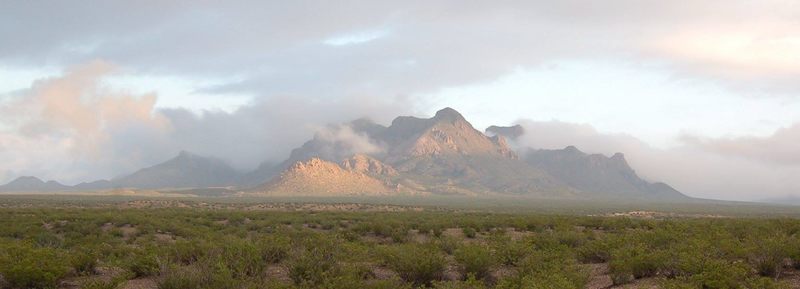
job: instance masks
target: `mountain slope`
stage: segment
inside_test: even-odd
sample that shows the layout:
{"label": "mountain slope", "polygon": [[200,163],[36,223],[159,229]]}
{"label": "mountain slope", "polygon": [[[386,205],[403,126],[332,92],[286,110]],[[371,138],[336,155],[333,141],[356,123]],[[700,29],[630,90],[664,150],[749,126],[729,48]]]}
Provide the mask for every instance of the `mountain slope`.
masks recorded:
{"label": "mountain slope", "polygon": [[[465,194],[469,195],[498,193],[511,194],[561,195],[572,191],[568,186],[539,169],[530,166],[519,160],[515,152],[510,149],[502,136],[489,137],[477,130],[459,113],[450,107],[438,111],[432,118],[420,118],[408,116],[397,117],[388,128],[364,119],[360,119],[344,125],[363,140],[381,148],[376,152],[362,154],[391,167],[397,171],[397,176],[391,178],[397,183],[403,184],[416,190],[447,194]],[[351,146],[340,139],[324,138],[318,135],[293,152],[283,166],[315,157],[332,162],[341,162],[353,153]]]}
{"label": "mountain slope", "polygon": [[150,167],[142,169],[130,175],[111,180],[112,186],[119,187],[147,189],[168,188],[188,188],[217,187],[233,185],[240,176],[238,172],[220,160],[204,157],[182,151],[179,155],[163,163]]}
{"label": "mountain slope", "polygon": [[530,149],[524,156],[525,161],[532,165],[545,171],[575,188],[583,192],[591,193],[590,196],[601,197],[611,196],[616,197],[658,198],[669,199],[687,197],[666,184],[660,183],[650,183],[640,178],[627,162],[621,152],[609,157],[598,154],[585,154],[572,145],[562,150],[536,150]]}
{"label": "mountain slope", "polygon": [[354,170],[345,169],[334,163],[315,158],[303,162],[297,162],[271,181],[255,190],[259,193],[271,195],[336,196],[386,195],[394,193],[396,189],[390,188],[385,182],[372,177],[365,173]]}
{"label": "mountain slope", "polygon": [[30,176],[24,176],[16,179],[12,181],[5,185],[0,186],[0,192],[47,192],[62,191],[69,190],[70,187],[61,184],[55,181],[49,181],[45,182],[38,178]]}

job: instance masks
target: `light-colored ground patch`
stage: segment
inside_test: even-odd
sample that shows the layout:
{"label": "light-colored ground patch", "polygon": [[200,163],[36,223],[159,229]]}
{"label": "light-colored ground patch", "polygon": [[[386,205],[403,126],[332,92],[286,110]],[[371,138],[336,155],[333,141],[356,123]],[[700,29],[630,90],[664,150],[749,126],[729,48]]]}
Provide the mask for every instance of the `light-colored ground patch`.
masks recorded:
{"label": "light-colored ground patch", "polygon": [[265,272],[268,279],[273,280],[277,280],[283,282],[291,282],[291,277],[290,279],[288,270],[285,266],[273,264],[268,266]]}
{"label": "light-colored ground patch", "polygon": [[585,288],[588,289],[603,289],[612,287],[613,283],[611,278],[609,274],[608,263],[601,263],[599,264],[587,264],[590,274],[589,282],[587,284]]}
{"label": "light-colored ground patch", "polygon": [[125,284],[120,287],[122,289],[157,289],[158,285],[155,279],[149,278],[143,278],[139,279],[136,279],[130,280],[124,283]]}

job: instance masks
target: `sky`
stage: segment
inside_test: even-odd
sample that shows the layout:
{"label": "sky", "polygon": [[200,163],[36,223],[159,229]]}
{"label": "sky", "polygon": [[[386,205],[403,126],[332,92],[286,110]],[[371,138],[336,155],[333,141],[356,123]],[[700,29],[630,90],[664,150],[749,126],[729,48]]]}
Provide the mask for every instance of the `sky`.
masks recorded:
{"label": "sky", "polygon": [[29,174],[70,184],[117,176],[166,160],[183,150],[224,159],[240,170],[251,170],[262,162],[275,163],[328,125],[366,117],[387,125],[397,115],[429,116],[442,107],[456,108],[480,130],[490,125],[522,124],[527,132],[515,145],[551,149],[574,145],[586,152],[608,154],[622,151],[637,173],[650,180],[667,182],[690,196],[736,200],[758,200],[800,196],[800,44],[800,2],[779,0],[677,0],[531,1],[240,1],[0,1],[0,183]]}

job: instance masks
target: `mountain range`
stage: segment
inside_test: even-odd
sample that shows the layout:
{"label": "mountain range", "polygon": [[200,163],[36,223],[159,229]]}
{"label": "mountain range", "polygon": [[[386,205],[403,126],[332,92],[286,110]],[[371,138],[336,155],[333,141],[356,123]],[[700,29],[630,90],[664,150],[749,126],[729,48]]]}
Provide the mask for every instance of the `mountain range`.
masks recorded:
{"label": "mountain range", "polygon": [[336,196],[438,195],[455,195],[478,196],[507,195],[552,198],[616,198],[656,200],[673,200],[689,198],[666,184],[649,182],[639,177],[620,153],[608,157],[597,154],[585,154],[573,146],[558,150],[544,150],[531,148],[511,149],[505,138],[515,139],[525,133],[523,127],[489,127],[485,133],[477,130],[456,109],[444,108],[430,118],[403,116],[395,118],[388,127],[365,119],[329,126],[333,130],[346,129],[358,137],[359,146],[348,138],[331,138],[319,133],[301,146],[293,150],[286,160],[275,165],[266,162],[252,172],[239,172],[220,160],[183,152],[163,163],[117,178],[67,186],[51,181],[45,182],[33,177],[22,177],[0,187],[0,192],[46,192],[100,190],[119,188],[150,189],[225,188],[240,195]]}

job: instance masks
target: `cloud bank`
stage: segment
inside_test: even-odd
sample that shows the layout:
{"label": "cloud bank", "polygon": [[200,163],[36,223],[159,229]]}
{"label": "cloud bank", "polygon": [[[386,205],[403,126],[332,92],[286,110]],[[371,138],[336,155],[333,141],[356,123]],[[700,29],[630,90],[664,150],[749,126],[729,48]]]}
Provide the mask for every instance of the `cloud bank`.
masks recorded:
{"label": "cloud bank", "polygon": [[672,70],[676,77],[705,78],[733,87],[758,92],[798,94],[800,86],[795,80],[800,72],[800,22],[800,9],[793,1],[767,0],[654,1],[613,0],[600,2],[538,0],[497,2],[464,1],[405,1],[401,3],[378,1],[318,1],[266,2],[232,1],[218,2],[200,1],[141,2],[113,1],[88,4],[57,2],[0,3],[0,39],[12,39],[0,48],[0,62],[17,65],[73,65],[99,58],[106,59],[139,73],[213,77],[237,75],[237,81],[205,88],[209,91],[248,91],[266,95],[291,93],[310,96],[391,94],[402,95],[434,91],[439,88],[495,79],[520,67],[529,67],[560,59],[613,58],[653,64]]}
{"label": "cloud bank", "polygon": [[412,110],[402,99],[345,98],[316,100],[296,97],[274,97],[258,101],[232,112],[208,111],[199,114],[183,109],[158,109],[154,107],[156,94],[132,95],[103,86],[103,78],[114,73],[114,66],[106,62],[96,61],[67,70],[62,76],[39,80],[11,101],[0,104],[0,119],[4,125],[0,130],[0,176],[4,182],[19,175],[33,175],[72,183],[112,177],[164,161],[183,150],[227,160],[240,170],[251,170],[263,161],[275,163],[284,160],[292,149],[297,147],[315,134],[347,144],[354,150],[365,152],[379,149],[361,139],[352,130],[342,129],[334,130],[324,129],[328,124],[345,122],[360,117],[367,117],[387,123],[392,117]]}
{"label": "cloud bank", "polygon": [[760,200],[780,198],[797,194],[800,190],[800,184],[795,180],[800,174],[800,163],[795,159],[800,153],[800,147],[793,144],[800,142],[797,125],[777,131],[774,135],[761,138],[753,137],[743,138],[701,139],[697,137],[685,136],[681,145],[667,149],[655,148],[630,135],[600,133],[589,124],[579,124],[554,121],[542,121],[521,120],[517,122],[524,127],[525,133],[514,142],[514,146],[550,149],[561,149],[569,145],[574,145],[585,152],[611,155],[617,152],[623,152],[631,166],[643,177],[652,181],[662,181],[689,195],[696,197],[741,200]]}

